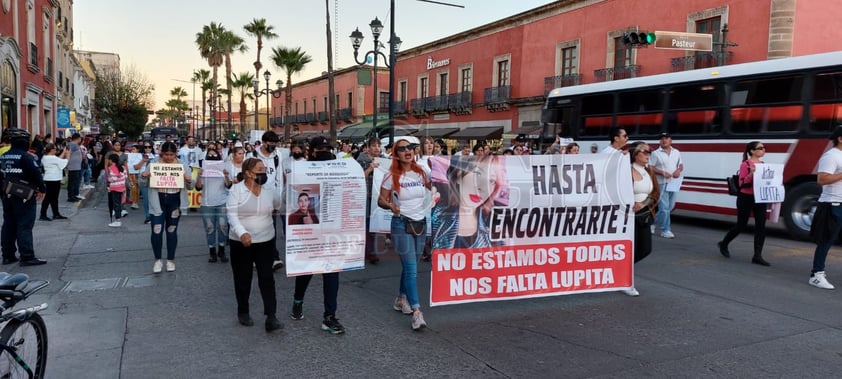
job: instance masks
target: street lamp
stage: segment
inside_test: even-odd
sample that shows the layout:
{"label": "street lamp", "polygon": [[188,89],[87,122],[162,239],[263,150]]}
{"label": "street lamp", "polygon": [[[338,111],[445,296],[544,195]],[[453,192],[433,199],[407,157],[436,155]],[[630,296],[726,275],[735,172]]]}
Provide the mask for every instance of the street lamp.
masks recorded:
{"label": "street lamp", "polygon": [[[259,81],[256,77],[253,81],[253,88],[255,97],[258,98],[265,95],[267,98],[267,130],[269,130],[270,126],[271,107],[269,94],[270,95],[275,98],[280,98],[282,94],[283,81],[279,79],[275,83],[278,89],[271,90],[269,86],[269,82],[271,74],[267,69],[263,74],[266,84],[266,88],[262,90],[259,89]],[[255,108],[255,120],[257,120],[258,110]]]}
{"label": "street lamp", "polygon": [[393,115],[394,101],[393,91],[394,89],[394,72],[393,67],[395,63],[395,57],[400,47],[401,39],[394,35],[393,27],[391,31],[391,37],[389,41],[390,48],[388,57],[381,52],[382,44],[379,39],[383,29],[383,24],[377,17],[369,24],[374,40],[374,49],[365,53],[361,62],[358,51],[364,39],[363,35],[357,27],[349,37],[351,40],[354,51],[354,59],[358,65],[364,65],[371,55],[373,58],[373,114],[372,129],[371,133],[375,133],[378,117],[378,110],[379,91],[377,85],[377,78],[378,58],[381,57],[386,61],[385,65],[390,69],[389,110],[390,141],[393,141],[394,131]]}

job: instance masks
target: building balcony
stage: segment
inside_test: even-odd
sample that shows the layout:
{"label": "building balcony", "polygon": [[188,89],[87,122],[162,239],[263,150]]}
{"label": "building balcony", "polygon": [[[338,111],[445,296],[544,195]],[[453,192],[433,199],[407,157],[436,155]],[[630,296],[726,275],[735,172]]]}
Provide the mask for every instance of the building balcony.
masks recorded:
{"label": "building balcony", "polygon": [[449,110],[448,105],[448,95],[441,95],[439,96],[428,97],[426,103],[428,111],[434,112],[447,111]]}
{"label": "building balcony", "polygon": [[727,51],[723,56],[723,52],[704,52],[689,56],[679,57],[670,59],[672,72],[676,72],[696,69],[707,68],[731,64],[733,60],[733,52]]}
{"label": "building balcony", "polygon": [[407,113],[407,105],[406,101],[394,101],[393,104],[394,114],[397,115],[403,115]]}
{"label": "building balcony", "polygon": [[471,114],[473,106],[472,101],[472,92],[468,91],[464,92],[461,92],[448,95],[448,107],[449,111],[457,115]]}
{"label": "building balcony", "polygon": [[305,122],[310,122],[308,123],[315,124],[316,122],[316,114],[314,113],[308,113],[306,114],[305,115]]}
{"label": "building balcony", "polygon": [[640,65],[630,65],[630,66],[607,68],[597,70],[593,71],[597,82],[601,82],[632,78],[637,77],[640,71],[641,67]]}
{"label": "building balcony", "polygon": [[544,82],[544,94],[545,96],[549,94],[549,92],[556,88],[572,86],[581,84],[582,75],[578,73],[574,74],[562,75],[547,77],[545,77]]}
{"label": "building balcony", "polygon": [[484,102],[488,110],[492,112],[508,110],[511,91],[511,86],[503,86],[487,88],[484,91]]}
{"label": "building balcony", "polygon": [[328,112],[318,112],[317,117],[318,122],[322,123],[326,123],[329,119],[328,114]]}
{"label": "building balcony", "polygon": [[417,117],[426,117],[429,112],[427,105],[427,100],[430,98],[422,98],[418,99],[410,99],[410,110],[411,114]]}
{"label": "building balcony", "polygon": [[338,115],[338,119],[343,121],[348,122],[352,121],[353,117],[353,112],[352,108],[340,108],[337,113]]}

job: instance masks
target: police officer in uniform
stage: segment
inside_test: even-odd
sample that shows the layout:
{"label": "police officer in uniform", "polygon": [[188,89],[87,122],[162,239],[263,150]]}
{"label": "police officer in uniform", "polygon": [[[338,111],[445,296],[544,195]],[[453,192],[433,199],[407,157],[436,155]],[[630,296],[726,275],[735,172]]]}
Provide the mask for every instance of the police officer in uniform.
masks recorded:
{"label": "police officer in uniform", "polygon": [[[7,180],[11,180],[21,183],[27,183],[37,191],[35,196],[26,201],[13,195],[0,194],[3,206],[3,223],[0,232],[0,247],[2,247],[2,264],[4,265],[20,261],[21,266],[43,265],[47,262],[35,257],[32,231],[36,217],[37,201],[43,199],[45,192],[45,185],[42,178],[37,158],[28,152],[30,141],[30,133],[24,129],[10,128],[3,131],[3,137],[11,142],[11,149],[0,157],[0,178],[4,188]],[[16,257],[15,251],[19,251],[20,259]]]}

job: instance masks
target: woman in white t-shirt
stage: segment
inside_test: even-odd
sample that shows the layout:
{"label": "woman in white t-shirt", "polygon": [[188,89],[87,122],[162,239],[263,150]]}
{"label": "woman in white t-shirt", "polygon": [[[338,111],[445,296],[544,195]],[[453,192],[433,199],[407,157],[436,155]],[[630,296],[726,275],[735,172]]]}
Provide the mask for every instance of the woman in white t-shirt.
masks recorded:
{"label": "woman in white t-shirt", "polygon": [[402,272],[399,293],[392,308],[405,314],[412,314],[412,329],[418,330],[426,326],[420,307],[417,285],[417,268],[418,260],[423,251],[426,238],[426,223],[425,216],[429,203],[430,180],[424,169],[415,162],[414,152],[408,140],[398,140],[394,145],[390,170],[383,180],[378,201],[378,205],[382,208],[391,210],[393,214],[391,225],[392,242],[402,262]]}
{"label": "woman in white t-shirt", "polygon": [[[58,202],[58,197],[61,187],[62,172],[67,165],[70,149],[64,149],[60,158],[56,156],[56,147],[54,143],[50,143],[45,146],[44,155],[41,159],[41,164],[44,169],[43,179],[46,187],[46,192],[43,200],[39,219],[42,221],[50,221],[54,219],[67,219],[59,213]],[[51,219],[47,217],[47,209],[49,206],[52,210],[53,218]]]}
{"label": "woman in white t-shirt", "polygon": [[245,326],[253,326],[253,321],[249,312],[249,297],[252,285],[252,272],[256,269],[259,289],[261,293],[266,318],[265,329],[269,332],[284,327],[276,317],[277,300],[272,266],[275,253],[275,229],[272,221],[273,211],[279,207],[279,197],[262,187],[268,179],[265,166],[259,158],[247,158],[242,165],[242,171],[238,176],[239,182],[231,187],[226,204],[229,227],[230,262],[232,267],[239,323]]}

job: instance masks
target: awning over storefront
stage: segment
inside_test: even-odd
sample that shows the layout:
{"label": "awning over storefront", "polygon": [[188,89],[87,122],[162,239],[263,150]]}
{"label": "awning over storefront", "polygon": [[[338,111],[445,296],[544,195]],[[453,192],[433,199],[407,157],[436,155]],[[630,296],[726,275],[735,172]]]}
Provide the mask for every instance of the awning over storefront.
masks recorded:
{"label": "awning over storefront", "polygon": [[542,132],[543,126],[539,125],[526,125],[521,127],[510,132],[504,134],[503,137],[505,139],[513,139],[519,135],[524,135],[528,139],[535,139],[539,138]]}
{"label": "awning over storefront", "polygon": [[461,130],[447,137],[453,139],[470,140],[495,139],[501,139],[503,127],[499,126],[497,127],[474,127]]}
{"label": "awning over storefront", "polygon": [[433,128],[423,127],[415,133],[414,136],[421,137],[428,136],[432,138],[442,138],[447,137],[453,133],[457,132],[460,129],[456,128]]}

